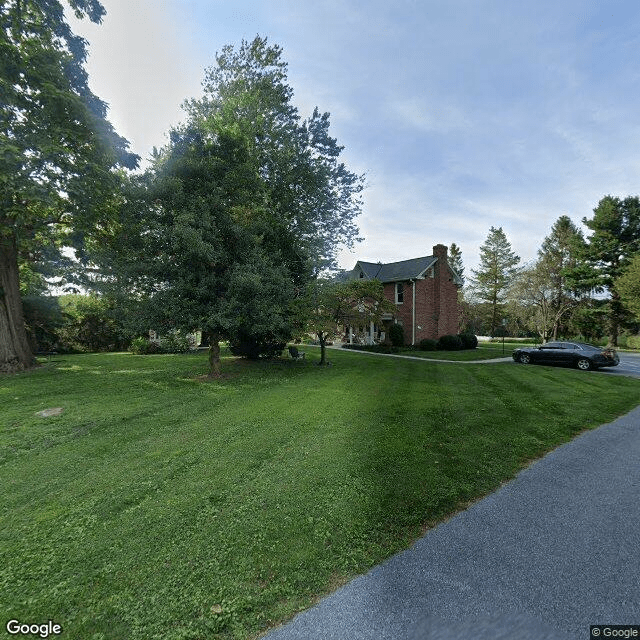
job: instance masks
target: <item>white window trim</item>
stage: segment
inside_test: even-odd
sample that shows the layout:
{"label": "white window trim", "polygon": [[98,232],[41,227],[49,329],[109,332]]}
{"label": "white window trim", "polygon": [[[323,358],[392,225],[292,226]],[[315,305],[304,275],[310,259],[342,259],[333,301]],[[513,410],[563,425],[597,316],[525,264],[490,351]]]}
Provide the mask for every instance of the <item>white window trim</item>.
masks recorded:
{"label": "white window trim", "polygon": [[[404,304],[404,289],[403,282],[396,282],[394,287],[395,293],[395,304]],[[402,288],[403,301],[398,300],[398,289],[400,285]]]}

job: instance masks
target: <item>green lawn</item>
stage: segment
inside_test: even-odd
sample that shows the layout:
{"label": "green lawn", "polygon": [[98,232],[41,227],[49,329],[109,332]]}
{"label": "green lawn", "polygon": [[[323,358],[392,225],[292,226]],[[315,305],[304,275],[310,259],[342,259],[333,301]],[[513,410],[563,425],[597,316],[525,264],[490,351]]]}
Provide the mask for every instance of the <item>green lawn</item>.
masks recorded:
{"label": "green lawn", "polygon": [[[225,379],[207,383],[196,378],[206,370],[206,355],[169,356],[95,355],[59,356],[38,371],[0,379],[0,621],[58,622],[68,639],[158,639],[251,638],[311,603],[314,599],[404,547],[430,525],[498,486],[530,461],[584,429],[610,420],[640,403],[639,381],[573,370],[503,364],[457,366],[330,351],[331,368],[318,368],[310,362],[250,363],[224,358]],[[34,413],[49,407],[65,407],[61,416],[40,419]]]}
{"label": "green lawn", "polygon": [[431,359],[438,359],[454,361],[468,361],[492,359],[506,357],[510,357],[515,348],[522,345],[514,343],[509,343],[505,342],[504,349],[501,343],[480,343],[476,349],[463,350],[459,351],[428,351],[412,350],[402,351],[401,355],[409,355],[422,358]]}
{"label": "green lawn", "polygon": [[404,348],[400,348],[399,355],[436,360],[462,361],[466,362],[471,361],[510,357],[514,349],[521,346],[532,346],[528,344],[505,342],[504,346],[500,343],[488,343],[479,343],[477,348],[473,349],[457,351],[422,351],[418,349]]}

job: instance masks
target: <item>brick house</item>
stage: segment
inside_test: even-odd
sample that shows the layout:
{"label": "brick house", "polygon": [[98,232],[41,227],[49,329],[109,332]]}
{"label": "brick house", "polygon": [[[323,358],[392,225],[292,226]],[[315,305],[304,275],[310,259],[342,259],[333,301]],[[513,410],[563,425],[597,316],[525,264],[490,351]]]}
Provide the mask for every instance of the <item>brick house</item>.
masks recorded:
{"label": "brick house", "polygon": [[[458,292],[463,283],[448,263],[446,246],[440,244],[433,246],[433,255],[386,264],[358,261],[352,271],[348,274],[349,279],[363,278],[380,280],[384,286],[385,297],[396,305],[396,312],[383,319],[383,326],[372,325],[363,329],[364,342],[371,343],[384,340],[386,330],[391,323],[397,323],[403,325],[406,344],[418,344],[423,338],[436,339],[443,335],[459,333],[459,321]],[[348,328],[349,341],[353,340],[354,328]]]}

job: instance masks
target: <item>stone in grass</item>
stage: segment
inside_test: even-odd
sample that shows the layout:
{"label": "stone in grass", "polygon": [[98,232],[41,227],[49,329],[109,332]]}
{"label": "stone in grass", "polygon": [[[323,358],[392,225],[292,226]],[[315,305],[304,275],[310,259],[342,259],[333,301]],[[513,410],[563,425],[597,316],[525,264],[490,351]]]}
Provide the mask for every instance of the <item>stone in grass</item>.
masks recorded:
{"label": "stone in grass", "polygon": [[37,416],[42,417],[48,417],[60,415],[64,410],[64,408],[60,407],[55,407],[57,408],[52,408],[41,411],[36,413]]}

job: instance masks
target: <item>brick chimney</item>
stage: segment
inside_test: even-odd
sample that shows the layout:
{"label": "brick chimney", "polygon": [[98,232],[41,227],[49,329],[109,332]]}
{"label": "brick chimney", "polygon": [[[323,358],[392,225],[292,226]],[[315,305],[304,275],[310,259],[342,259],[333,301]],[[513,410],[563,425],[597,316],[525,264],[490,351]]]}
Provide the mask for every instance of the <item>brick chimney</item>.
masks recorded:
{"label": "brick chimney", "polygon": [[447,258],[448,250],[446,246],[441,244],[438,244],[433,247],[433,255],[439,258],[443,258],[446,260]]}
{"label": "brick chimney", "polygon": [[447,264],[447,246],[440,244],[433,246],[433,256],[438,259],[433,268],[435,280],[434,285],[433,316],[435,324],[437,328],[438,336],[440,335],[441,296],[442,294],[442,281],[447,273],[446,262]]}

